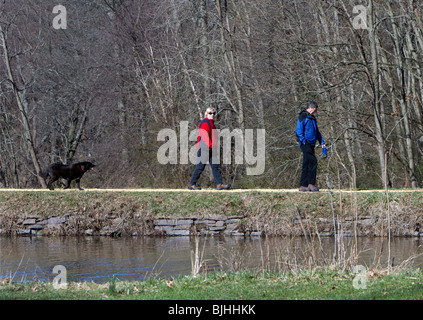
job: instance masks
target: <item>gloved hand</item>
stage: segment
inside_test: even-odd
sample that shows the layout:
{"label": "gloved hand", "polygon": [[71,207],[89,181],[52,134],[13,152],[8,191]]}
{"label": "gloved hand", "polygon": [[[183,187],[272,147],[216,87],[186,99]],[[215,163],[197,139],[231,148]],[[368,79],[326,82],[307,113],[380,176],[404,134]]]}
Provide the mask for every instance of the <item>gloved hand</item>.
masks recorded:
{"label": "gloved hand", "polygon": [[322,158],[327,158],[327,150],[325,144],[322,148]]}

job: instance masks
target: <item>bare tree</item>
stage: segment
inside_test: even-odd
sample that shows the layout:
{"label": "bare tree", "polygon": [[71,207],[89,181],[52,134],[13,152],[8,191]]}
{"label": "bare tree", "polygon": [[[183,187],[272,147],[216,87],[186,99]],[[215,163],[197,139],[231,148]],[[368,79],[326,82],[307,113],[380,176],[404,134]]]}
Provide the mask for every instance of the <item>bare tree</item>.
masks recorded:
{"label": "bare tree", "polygon": [[[39,160],[36,152],[34,140],[34,132],[29,120],[28,109],[29,109],[26,91],[26,83],[22,76],[20,77],[22,82],[18,82],[17,77],[12,69],[11,62],[11,54],[9,50],[7,38],[8,38],[8,31],[4,29],[2,25],[0,24],[1,45],[3,50],[3,62],[6,68],[8,82],[12,88],[18,109],[21,116],[24,138],[27,144],[27,147],[35,170],[35,174],[40,184],[44,188],[48,187],[43,177],[40,175],[41,171]],[[19,62],[17,62],[17,68],[19,68]],[[10,24],[7,27],[8,30],[10,28]],[[16,56],[16,60],[18,60]]]}

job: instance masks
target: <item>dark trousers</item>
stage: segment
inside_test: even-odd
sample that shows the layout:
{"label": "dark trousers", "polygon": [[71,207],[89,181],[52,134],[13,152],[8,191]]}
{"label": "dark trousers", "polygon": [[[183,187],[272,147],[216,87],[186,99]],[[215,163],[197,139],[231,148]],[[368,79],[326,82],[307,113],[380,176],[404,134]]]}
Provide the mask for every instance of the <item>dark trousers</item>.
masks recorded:
{"label": "dark trousers", "polygon": [[197,158],[198,162],[196,166],[192,177],[190,183],[191,185],[195,185],[204,169],[208,161],[210,164],[216,185],[221,184],[222,184],[222,179],[220,170],[219,165],[219,159],[213,156],[213,149],[209,150],[207,153],[207,149],[203,149],[203,156],[202,153],[202,148],[199,148],[197,154]]}
{"label": "dark trousers", "polygon": [[303,154],[303,158],[302,171],[300,181],[300,186],[308,187],[309,184],[315,185],[316,183],[317,166],[318,162],[315,153],[315,147],[308,143],[304,143],[306,144],[301,144],[300,148],[301,148]]}

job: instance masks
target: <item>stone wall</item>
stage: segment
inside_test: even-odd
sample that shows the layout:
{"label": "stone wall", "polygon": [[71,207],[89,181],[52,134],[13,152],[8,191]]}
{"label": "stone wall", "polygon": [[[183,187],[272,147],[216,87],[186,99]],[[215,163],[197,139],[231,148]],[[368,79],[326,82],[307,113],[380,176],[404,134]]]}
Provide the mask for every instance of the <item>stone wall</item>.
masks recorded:
{"label": "stone wall", "polygon": [[399,192],[390,193],[388,213],[386,196],[380,193],[357,193],[355,198],[348,197],[344,194],[333,195],[333,200],[325,193],[295,194],[253,193],[174,193],[158,192],[154,193],[82,192],[10,192],[2,191],[0,195],[0,234],[6,236],[10,235],[65,236],[188,236],[193,235],[216,236],[287,236],[291,237],[308,235],[331,236],[338,234],[353,236],[386,237],[389,230],[391,236],[406,236],[423,237],[423,193],[414,191],[409,193]]}
{"label": "stone wall", "polygon": [[181,236],[198,235],[202,236],[207,235],[248,236],[261,236],[262,232],[258,230],[246,230],[244,223],[245,216],[234,216],[230,217],[222,216],[207,216],[209,217],[197,218],[197,217],[177,219],[173,218],[160,218],[154,220],[154,229],[166,236]]}
{"label": "stone wall", "polygon": [[[228,217],[216,215],[200,218],[160,218],[154,220],[154,228],[163,235],[170,236],[209,235],[246,236],[287,236],[291,237],[302,236],[313,236],[317,235],[325,237],[330,237],[335,235],[335,233],[345,237],[361,236],[378,237],[387,235],[387,227],[388,221],[383,218],[372,216],[359,216],[356,221],[350,217],[345,217],[340,219],[336,219],[336,230],[335,230],[333,218],[310,217],[298,216],[288,220],[286,217],[279,219],[272,219],[268,216],[263,217],[237,216]],[[420,230],[420,224],[415,222],[411,223],[399,223],[392,227],[391,236],[419,237],[423,237],[423,230]]]}
{"label": "stone wall", "polygon": [[[113,215],[106,219],[95,219],[76,213],[70,213],[65,215],[43,218],[36,216],[27,216],[11,223],[12,228],[8,230],[0,229],[0,234],[7,235],[30,236],[55,235],[118,236],[215,236],[259,237],[265,235],[274,236],[310,236],[318,234],[322,236],[331,236],[335,235],[333,221],[329,218],[296,217],[291,220],[287,219],[275,220],[270,224],[268,216],[258,220],[257,217],[213,215],[198,217],[179,217],[173,216],[152,218],[152,217],[135,216],[117,217]],[[345,236],[354,236],[354,229],[358,236],[385,236],[381,231],[386,229],[387,221],[368,216],[361,216],[356,222],[347,217],[337,221],[339,230],[335,231]],[[393,228],[392,236],[406,236],[423,237],[423,230],[420,230],[420,223],[408,224],[403,229]],[[142,228],[136,227],[140,225],[144,226]]]}
{"label": "stone wall", "polygon": [[[135,230],[129,235],[182,236],[191,236],[195,235],[204,236],[218,236],[222,235],[229,236],[260,236],[264,233],[260,230],[250,229],[246,228],[245,216],[234,216],[228,217],[221,215],[213,215],[215,216],[182,218],[178,217],[162,217],[154,219],[149,219],[145,222],[150,226],[149,230],[145,230],[144,234],[138,234]],[[21,236],[49,235],[53,234],[62,235],[67,235],[66,229],[68,228],[74,218],[72,214],[68,214],[61,216],[53,216],[44,219],[38,216],[27,216],[18,220],[14,229],[13,234]],[[121,231],[126,219],[112,217],[108,223],[103,224],[105,228],[98,230],[91,228],[87,222],[85,228],[82,224],[78,235],[85,235],[92,236],[96,235],[103,236],[113,236],[122,234]],[[10,230],[0,229],[0,234],[11,234]]]}

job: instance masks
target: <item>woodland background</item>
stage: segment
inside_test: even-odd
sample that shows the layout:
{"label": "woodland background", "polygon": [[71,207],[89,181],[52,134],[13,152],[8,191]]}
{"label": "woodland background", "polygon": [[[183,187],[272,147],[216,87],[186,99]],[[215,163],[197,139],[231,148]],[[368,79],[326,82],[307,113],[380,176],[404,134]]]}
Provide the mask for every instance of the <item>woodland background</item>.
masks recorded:
{"label": "woodland background", "polygon": [[[164,143],[157,140],[157,133],[164,128],[179,130],[180,121],[189,121],[190,130],[196,129],[205,109],[209,106],[217,108],[217,128],[266,129],[266,169],[264,175],[246,176],[244,165],[222,165],[224,181],[240,188],[261,187],[298,188],[302,156],[295,138],[296,118],[308,99],[319,102],[318,125],[329,148],[329,158],[319,160],[318,183],[321,187],[362,188],[418,188],[423,183],[423,77],[423,3],[418,0],[306,0],[94,0],[88,1],[2,0],[0,7],[0,187],[44,187],[44,181],[36,174],[57,160],[66,163],[88,160],[97,164],[96,171],[82,178],[82,186],[90,187],[187,187],[194,165],[160,165],[157,160],[157,150]],[[52,26],[54,6],[61,4],[67,8],[67,29],[56,30]],[[367,29],[355,29],[353,7],[360,4],[367,7]],[[200,185],[213,185],[211,175],[204,173]]]}

